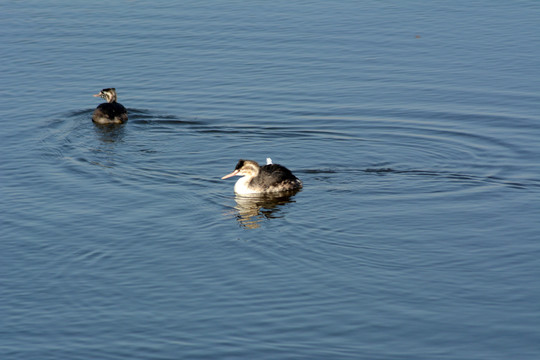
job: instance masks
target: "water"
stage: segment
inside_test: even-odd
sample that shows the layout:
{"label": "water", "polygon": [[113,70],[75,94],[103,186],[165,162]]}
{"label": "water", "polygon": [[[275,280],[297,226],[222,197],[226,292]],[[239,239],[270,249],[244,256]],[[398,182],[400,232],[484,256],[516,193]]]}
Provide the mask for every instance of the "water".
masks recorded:
{"label": "water", "polygon": [[[540,134],[540,3],[528,1],[283,2],[77,2],[59,1],[6,2],[0,14],[1,133],[0,358],[7,359],[534,359],[540,358],[539,256]],[[235,198],[232,180],[220,180],[242,158],[264,162],[267,156],[291,169],[305,184],[297,195],[270,201]],[[92,124],[91,115],[99,101],[91,96],[106,87],[117,87],[120,102],[128,108],[130,120],[125,126],[105,130]]]}

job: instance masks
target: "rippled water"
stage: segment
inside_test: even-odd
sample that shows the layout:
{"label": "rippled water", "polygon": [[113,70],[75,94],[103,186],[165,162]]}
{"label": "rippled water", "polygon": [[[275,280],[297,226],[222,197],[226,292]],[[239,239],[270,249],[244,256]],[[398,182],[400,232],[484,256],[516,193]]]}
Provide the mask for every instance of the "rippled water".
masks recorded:
{"label": "rippled water", "polygon": [[[537,359],[540,355],[539,255],[540,135],[540,3],[527,1],[389,2],[160,2],[143,3],[134,1],[74,3],[61,0],[4,3],[0,16],[0,116],[2,122],[0,176],[1,203],[0,268],[0,359],[290,359]],[[267,156],[291,169],[304,183],[304,189],[291,197],[251,199],[234,197],[234,180],[220,180],[242,158],[264,162]],[[94,126],[90,116],[99,102],[91,96],[104,87],[116,87],[120,102],[129,109],[128,124],[112,128]]]}

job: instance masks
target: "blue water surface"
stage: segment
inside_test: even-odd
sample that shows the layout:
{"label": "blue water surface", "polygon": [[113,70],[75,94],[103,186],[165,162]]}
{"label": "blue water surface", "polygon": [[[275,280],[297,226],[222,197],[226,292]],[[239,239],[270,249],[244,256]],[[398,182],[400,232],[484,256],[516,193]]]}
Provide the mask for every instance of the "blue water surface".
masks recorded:
{"label": "blue water surface", "polygon": [[[249,1],[31,1],[3,3],[0,13],[0,154],[0,359],[540,359],[540,141],[540,3],[533,1]],[[234,180],[221,180],[242,157],[264,163],[267,156],[292,170],[304,182],[303,190],[292,196],[269,199],[247,199],[233,195]],[[129,123],[113,128],[97,127],[90,118],[99,101],[91,96],[106,87],[116,87],[119,101],[129,109]]]}

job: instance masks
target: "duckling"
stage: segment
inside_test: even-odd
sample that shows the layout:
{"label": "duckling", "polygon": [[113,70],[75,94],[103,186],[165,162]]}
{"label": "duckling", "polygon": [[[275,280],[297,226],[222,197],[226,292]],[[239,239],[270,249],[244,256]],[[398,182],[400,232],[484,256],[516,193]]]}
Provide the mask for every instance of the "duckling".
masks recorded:
{"label": "duckling", "polygon": [[99,124],[123,124],[128,120],[128,116],[126,108],[124,106],[117,102],[117,96],[115,88],[106,88],[102,90],[99,93],[92,96],[96,97],[100,97],[108,101],[99,105],[95,110],[92,117],[92,122]]}

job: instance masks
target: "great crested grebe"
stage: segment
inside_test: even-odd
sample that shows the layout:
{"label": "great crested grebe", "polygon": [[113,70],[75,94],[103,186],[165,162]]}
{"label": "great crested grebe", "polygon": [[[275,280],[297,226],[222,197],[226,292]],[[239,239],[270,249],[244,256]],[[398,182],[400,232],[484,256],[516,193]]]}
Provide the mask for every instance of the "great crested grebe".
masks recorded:
{"label": "great crested grebe", "polygon": [[223,180],[233,176],[241,176],[234,186],[234,192],[240,195],[263,194],[285,192],[298,190],[302,188],[302,182],[288,169],[278,164],[272,164],[271,159],[267,158],[267,165],[261,166],[256,162],[251,160],[239,160],[234,171],[227,175],[222,177]]}
{"label": "great crested grebe", "polygon": [[107,88],[100,91],[101,92],[92,96],[96,97],[100,97],[108,101],[99,105],[95,110],[92,117],[92,121],[98,124],[121,124],[125,123],[128,119],[127,111],[124,106],[117,102],[117,97],[115,88]]}

